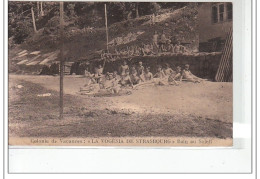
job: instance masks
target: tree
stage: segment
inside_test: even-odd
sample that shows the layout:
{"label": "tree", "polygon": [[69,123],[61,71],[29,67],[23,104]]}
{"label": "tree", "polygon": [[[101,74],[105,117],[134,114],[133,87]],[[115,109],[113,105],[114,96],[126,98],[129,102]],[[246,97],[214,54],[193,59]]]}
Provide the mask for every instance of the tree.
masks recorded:
{"label": "tree", "polygon": [[139,3],[137,1],[135,4],[136,18],[140,17],[139,16],[139,11],[138,6],[139,8]]}
{"label": "tree", "polygon": [[43,2],[40,2],[40,7],[41,11],[40,12],[40,16],[44,16],[43,6]]}

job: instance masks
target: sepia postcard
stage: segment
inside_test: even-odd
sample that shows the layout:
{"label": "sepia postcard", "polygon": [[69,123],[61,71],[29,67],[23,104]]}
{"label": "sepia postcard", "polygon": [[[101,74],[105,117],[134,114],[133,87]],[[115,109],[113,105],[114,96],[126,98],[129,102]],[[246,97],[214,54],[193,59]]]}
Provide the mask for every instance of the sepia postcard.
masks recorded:
{"label": "sepia postcard", "polygon": [[8,141],[10,146],[134,146],[152,147],[191,146],[201,147],[216,146],[226,147],[233,146],[233,2],[98,2],[74,2],[18,1],[8,1]]}

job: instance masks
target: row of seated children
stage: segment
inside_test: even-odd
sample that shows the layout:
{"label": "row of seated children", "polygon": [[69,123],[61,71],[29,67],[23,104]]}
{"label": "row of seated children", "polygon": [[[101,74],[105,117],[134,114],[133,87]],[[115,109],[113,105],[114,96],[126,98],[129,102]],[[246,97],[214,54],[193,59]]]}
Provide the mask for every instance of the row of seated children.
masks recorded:
{"label": "row of seated children", "polygon": [[152,43],[144,44],[143,42],[140,47],[139,45],[126,46],[126,48],[119,49],[115,48],[113,53],[109,53],[104,50],[101,54],[101,59],[108,59],[112,61],[122,58],[127,57],[125,58],[136,56],[159,55],[163,53],[180,54],[187,53],[189,52],[185,46],[181,45],[180,41],[177,41],[176,38],[171,38],[176,40],[171,41],[170,38],[167,38],[163,30],[160,39],[157,31],[155,31],[152,38]]}
{"label": "row of seated children", "polygon": [[98,83],[102,84],[104,81],[109,79],[109,75],[110,77],[112,76],[114,80],[118,82],[121,86],[125,86],[129,85],[132,86],[138,84],[142,81],[142,82],[150,80],[154,79],[153,78],[153,76],[151,72],[150,73],[150,68],[148,67],[145,69],[140,61],[137,67],[131,67],[131,70],[129,67],[126,62],[127,61],[124,61],[119,70],[119,75],[117,70],[112,73],[107,72],[104,76],[103,73],[103,69],[101,65],[97,66],[99,67],[95,69],[95,73],[93,74],[92,74],[87,70],[85,70],[85,75],[89,80],[86,86],[92,84]]}
{"label": "row of seated children", "polygon": [[157,72],[153,75],[150,71],[150,67],[148,67],[144,68],[141,61],[139,63],[137,67],[132,67],[131,70],[125,61],[124,61],[120,68],[120,76],[128,78],[129,75],[131,80],[132,80],[133,85],[138,84],[141,82],[152,81],[158,84],[179,84],[175,81],[182,81],[182,79],[185,79],[186,81],[198,83],[202,81],[204,79],[199,78],[192,74],[190,70],[189,71],[189,66],[187,63],[184,68],[183,71],[179,65],[174,71],[166,62],[164,69],[160,64],[157,68]]}
{"label": "row of seated children", "polygon": [[[133,87],[143,83],[154,83],[158,85],[179,85],[178,81],[182,81],[184,79],[191,82],[198,83],[202,81],[203,79],[197,77],[190,72],[188,63],[184,67],[183,71],[179,65],[175,70],[172,70],[168,64],[165,64],[165,67],[163,68],[159,65],[157,68],[157,72],[153,75],[150,71],[150,67],[144,67],[141,60],[136,67],[132,66],[130,69],[125,60],[120,67],[119,74],[116,70],[112,73],[107,72],[104,76],[103,73],[103,69],[101,65],[95,70],[95,74],[91,74],[87,70],[85,74],[88,80],[87,84],[85,86],[95,85],[97,90],[108,90],[112,93],[118,93],[122,87]],[[93,87],[89,89],[93,91]]]}
{"label": "row of seated children", "polygon": [[165,44],[162,45],[160,42],[159,45],[151,44],[146,44],[142,43],[142,45],[140,47],[136,45],[124,48],[125,49],[116,49],[115,48],[114,53],[108,53],[105,51],[104,50],[101,54],[101,58],[102,60],[107,59],[110,61],[114,61],[123,58],[128,58],[138,56],[154,56],[156,55],[161,56],[159,55],[163,53],[176,54],[183,54],[187,52],[189,52],[188,51],[185,46],[181,45],[180,42],[177,42],[177,44],[173,45],[169,39],[168,39]]}
{"label": "row of seated children", "polygon": [[180,66],[177,66],[175,70],[172,70],[167,63],[166,65],[165,63],[165,67],[164,69],[160,66],[158,66],[157,71],[157,72],[154,76],[155,80],[156,79],[155,83],[161,85],[168,85],[166,84],[173,85],[179,85],[179,81],[180,82],[184,80],[190,82],[199,83],[202,81],[204,81],[204,79],[198,77],[191,73],[191,72],[187,63],[184,68],[183,70]]}
{"label": "row of seated children", "polygon": [[[188,51],[185,46],[181,45],[180,41],[177,41],[175,36],[167,38],[163,29],[162,33],[159,39],[159,34],[155,31],[152,38],[153,50],[157,52],[158,53],[164,53],[166,52],[176,54],[188,52]],[[173,41],[169,39],[174,39]]]}
{"label": "row of seated children", "polygon": [[188,52],[187,48],[180,43],[179,40],[174,46],[171,42],[171,40],[167,39],[165,43],[161,43],[161,42],[156,44],[156,43],[145,45],[142,46],[142,56],[153,55],[159,55],[163,53],[176,54],[183,54],[187,52]]}

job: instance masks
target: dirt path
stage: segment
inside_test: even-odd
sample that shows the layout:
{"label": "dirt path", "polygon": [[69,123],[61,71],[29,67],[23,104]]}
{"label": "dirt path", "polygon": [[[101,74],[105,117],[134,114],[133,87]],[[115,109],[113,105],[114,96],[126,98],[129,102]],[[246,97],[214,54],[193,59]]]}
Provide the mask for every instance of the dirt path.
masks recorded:
{"label": "dirt path", "polygon": [[[191,115],[194,116],[219,120],[226,122],[232,122],[232,83],[226,83],[206,82],[199,84],[184,82],[179,86],[149,86],[140,88],[136,90],[133,90],[131,95],[107,97],[90,97],[83,95],[78,95],[79,88],[84,85],[85,79],[78,76],[66,76],[64,80],[64,93],[67,94],[79,96],[86,101],[86,106],[91,101],[95,100],[98,106],[93,106],[96,108],[101,110],[106,108],[115,110],[149,114],[177,114],[187,116]],[[19,80],[23,80],[41,85],[46,88],[51,90],[58,91],[59,89],[59,76],[45,76],[18,75],[9,75],[10,81],[14,79]]]}
{"label": "dirt path", "polygon": [[[129,136],[148,137],[152,136],[187,137],[210,137],[223,139],[228,138],[232,138],[232,105],[231,98],[232,84],[224,83],[214,83],[208,82],[204,84],[200,84],[184,83],[180,86],[151,86],[136,90],[130,95],[109,97],[94,97],[76,94],[80,86],[84,85],[84,79],[76,77],[65,77],[65,84],[64,107],[64,119],[59,121],[59,96],[58,77],[32,76],[25,76],[9,75],[9,137],[105,137],[122,137]],[[52,95],[44,97],[40,97],[37,95],[48,93]]]}

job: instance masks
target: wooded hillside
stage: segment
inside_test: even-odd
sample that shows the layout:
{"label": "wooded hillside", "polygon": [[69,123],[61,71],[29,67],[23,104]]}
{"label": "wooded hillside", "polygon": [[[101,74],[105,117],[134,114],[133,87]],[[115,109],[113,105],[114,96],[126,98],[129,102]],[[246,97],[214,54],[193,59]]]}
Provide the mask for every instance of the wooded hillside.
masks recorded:
{"label": "wooded hillside", "polygon": [[[152,43],[152,37],[155,31],[160,35],[164,30],[166,37],[174,41],[177,40],[183,43],[189,44],[189,48],[195,51],[198,47],[197,16],[197,3],[176,3],[134,2],[132,3],[126,2],[64,2],[65,37],[64,42],[66,52],[65,57],[67,61],[91,60],[100,58],[102,51],[106,49],[106,38],[104,4],[106,4],[107,8],[109,43],[109,47],[112,53],[115,49],[124,51],[129,47]],[[31,65],[32,64],[45,64],[46,58],[49,54],[55,54],[59,47],[60,40],[59,29],[59,2],[15,2],[11,1],[9,5],[9,60],[15,59],[21,64]],[[35,51],[40,51],[35,62],[33,62],[36,57],[32,55],[28,55],[17,58],[17,54],[25,49],[29,54]],[[152,13],[156,18],[155,22],[151,24]],[[35,20],[35,29],[34,31],[32,14],[34,14]],[[20,63],[23,60],[27,60],[28,62]],[[55,61],[54,57],[50,58]],[[48,63],[52,63],[51,59]]]}

